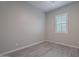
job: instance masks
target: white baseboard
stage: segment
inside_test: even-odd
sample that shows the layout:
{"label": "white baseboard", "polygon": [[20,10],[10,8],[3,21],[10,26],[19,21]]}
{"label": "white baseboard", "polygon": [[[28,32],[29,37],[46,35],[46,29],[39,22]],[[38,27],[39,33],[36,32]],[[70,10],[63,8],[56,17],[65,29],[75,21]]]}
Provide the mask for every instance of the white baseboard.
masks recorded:
{"label": "white baseboard", "polygon": [[57,44],[66,46],[79,49],[79,47],[67,44],[59,42],[53,41],[46,40],[46,41]]}
{"label": "white baseboard", "polygon": [[22,47],[12,50],[5,52],[1,53],[0,56],[0,57],[4,57],[5,54],[6,56],[6,54],[14,52],[22,49],[27,48],[33,46],[37,44],[39,44],[45,41],[39,41],[37,42],[36,42],[32,44]]}
{"label": "white baseboard", "polygon": [[[44,42],[44,40],[42,41],[36,42],[32,44],[22,47],[18,48],[14,50],[9,50],[11,51],[4,52],[0,54],[0,57],[4,57],[5,54],[6,56],[6,54],[14,52],[22,49],[27,48],[33,46],[37,44],[39,44],[43,42]],[[74,46],[62,43],[54,41],[45,40],[45,41],[53,43],[62,45],[75,48],[79,49],[79,47]]]}

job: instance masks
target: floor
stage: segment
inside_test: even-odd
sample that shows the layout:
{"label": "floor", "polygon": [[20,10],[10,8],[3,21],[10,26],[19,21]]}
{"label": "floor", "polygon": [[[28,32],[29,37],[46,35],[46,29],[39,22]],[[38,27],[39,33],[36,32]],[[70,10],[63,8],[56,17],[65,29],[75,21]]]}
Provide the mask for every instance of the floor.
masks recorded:
{"label": "floor", "polygon": [[20,50],[12,53],[7,54],[6,56],[15,57],[78,57],[79,56],[78,53],[79,52],[78,49],[65,46],[52,43],[48,42],[44,42],[40,44],[38,44],[36,45],[31,47]]}

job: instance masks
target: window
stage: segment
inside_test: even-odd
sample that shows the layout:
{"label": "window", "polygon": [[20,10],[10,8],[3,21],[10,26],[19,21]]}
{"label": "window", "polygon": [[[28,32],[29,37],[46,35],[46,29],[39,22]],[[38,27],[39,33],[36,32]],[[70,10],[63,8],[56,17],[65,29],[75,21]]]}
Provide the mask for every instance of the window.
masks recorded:
{"label": "window", "polygon": [[61,15],[57,15],[55,21],[56,19],[56,32],[65,33],[66,33],[68,29],[67,24],[68,26],[68,19],[67,14],[63,14]]}

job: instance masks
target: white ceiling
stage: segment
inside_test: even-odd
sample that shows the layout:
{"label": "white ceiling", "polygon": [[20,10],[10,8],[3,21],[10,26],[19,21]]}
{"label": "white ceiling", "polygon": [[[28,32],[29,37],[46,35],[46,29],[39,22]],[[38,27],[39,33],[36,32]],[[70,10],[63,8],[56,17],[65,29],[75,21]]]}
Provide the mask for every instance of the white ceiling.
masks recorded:
{"label": "white ceiling", "polygon": [[38,8],[44,12],[49,12],[47,11],[53,10],[57,8],[61,7],[70,3],[72,3],[72,1],[28,1],[28,3],[37,8]]}

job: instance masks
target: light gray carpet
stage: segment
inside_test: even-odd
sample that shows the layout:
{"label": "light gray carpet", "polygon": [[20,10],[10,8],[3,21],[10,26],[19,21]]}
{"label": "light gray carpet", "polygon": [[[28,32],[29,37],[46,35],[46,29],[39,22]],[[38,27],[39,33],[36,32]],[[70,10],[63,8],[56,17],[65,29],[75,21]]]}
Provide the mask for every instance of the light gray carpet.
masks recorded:
{"label": "light gray carpet", "polygon": [[78,49],[73,48],[65,46],[52,43],[48,42],[44,42],[42,43],[28,48],[23,49],[19,51],[14,52],[6,55],[6,56],[15,57],[78,57],[78,53],[79,55],[78,50]]}

